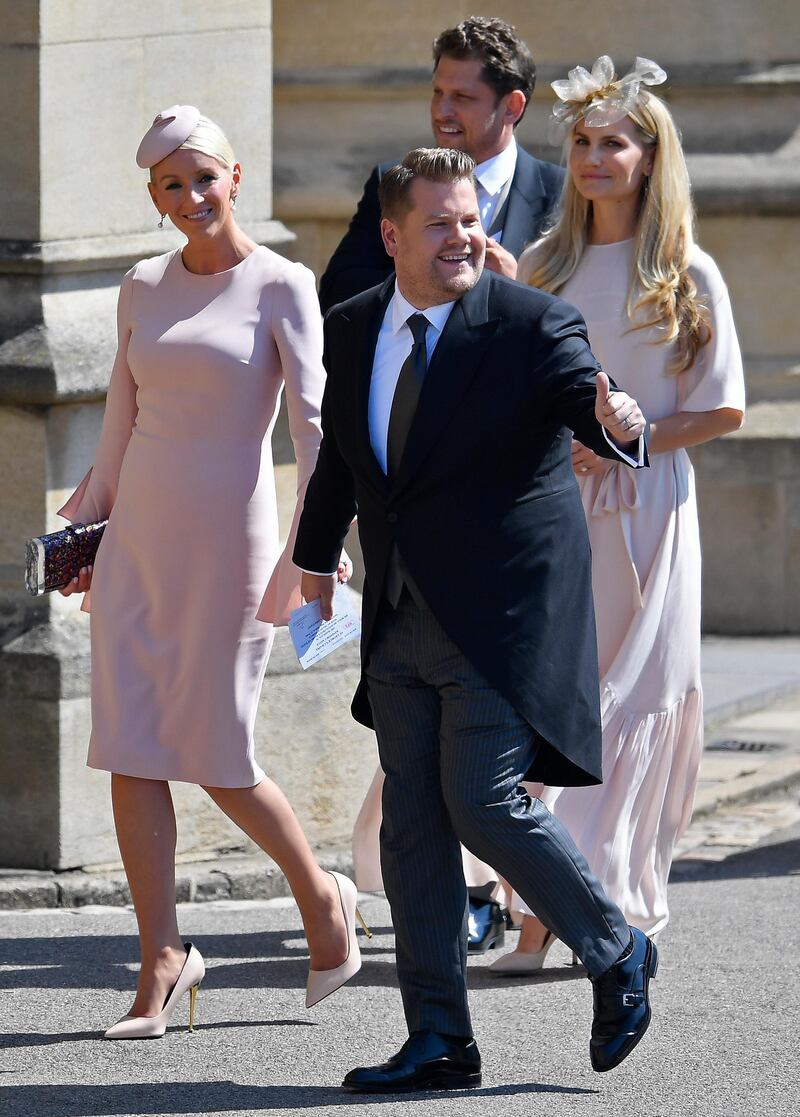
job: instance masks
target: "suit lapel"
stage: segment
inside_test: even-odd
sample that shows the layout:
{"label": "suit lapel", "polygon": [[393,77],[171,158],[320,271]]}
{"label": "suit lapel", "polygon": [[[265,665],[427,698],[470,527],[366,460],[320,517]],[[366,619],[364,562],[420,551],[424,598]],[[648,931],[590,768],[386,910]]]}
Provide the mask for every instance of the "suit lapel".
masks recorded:
{"label": "suit lapel", "polygon": [[520,148],[518,152],[517,164],[511,186],[503,229],[502,245],[517,258],[532,238],[532,231],[537,224],[545,206],[543,185],[537,162],[533,157]]}
{"label": "suit lapel", "polygon": [[489,319],[488,296],[492,280],[489,273],[485,272],[477,285],[455,304],[434,352],[424,383],[394,488],[399,490],[411,479],[453,418],[466,395],[497,327],[498,319]]}

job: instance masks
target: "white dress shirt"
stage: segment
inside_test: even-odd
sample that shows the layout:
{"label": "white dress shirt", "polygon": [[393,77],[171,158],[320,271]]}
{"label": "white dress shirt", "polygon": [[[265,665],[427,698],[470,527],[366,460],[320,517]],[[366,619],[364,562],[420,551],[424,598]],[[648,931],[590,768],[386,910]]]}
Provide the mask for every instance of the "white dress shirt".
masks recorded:
{"label": "white dress shirt", "polygon": [[[506,184],[514,176],[517,159],[517,145],[512,136],[510,144],[497,155],[476,166],[474,174],[478,182],[478,198],[481,221],[484,230],[488,230],[494,217],[495,211]],[[492,235],[499,243],[502,237],[502,228]]]}
{"label": "white dress shirt", "polygon": [[[428,365],[456,300],[419,311],[402,295],[395,281],[395,290],[387,306],[378,336],[373,363],[368,404],[368,425],[371,447],[383,472],[388,475],[388,432],[392,404],[401,369],[413,347],[414,339],[406,320],[414,314],[421,314],[427,318],[429,324],[426,334],[426,348]],[[336,573],[305,570],[306,573],[325,576]]]}
{"label": "white dress shirt", "polygon": [[413,347],[413,336],[406,320],[414,314],[421,314],[427,318],[429,324],[426,334],[427,362],[430,360],[456,300],[418,311],[403,295],[395,282],[395,290],[387,306],[376,344],[368,403],[368,417],[370,444],[383,473],[388,474],[387,455],[389,421],[394,395],[402,366]]}

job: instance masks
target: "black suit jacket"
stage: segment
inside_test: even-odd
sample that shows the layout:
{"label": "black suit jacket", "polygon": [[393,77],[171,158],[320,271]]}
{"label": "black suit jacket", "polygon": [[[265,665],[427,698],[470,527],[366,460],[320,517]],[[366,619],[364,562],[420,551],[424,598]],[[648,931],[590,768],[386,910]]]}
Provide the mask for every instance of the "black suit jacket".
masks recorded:
{"label": "black suit jacket", "polygon": [[[324,314],[334,305],[384,281],[394,270],[393,260],[386,254],[380,234],[380,208],[378,200],[378,187],[383,174],[397,162],[387,162],[376,166],[366,183],[356,212],[344,237],[335,251],[320,282],[320,302]],[[518,146],[517,163],[509,192],[501,245],[517,258],[526,246],[538,237],[547,217],[557,205],[564,176],[563,168],[537,159]]]}
{"label": "black suit jacket", "polygon": [[[617,457],[594,417],[597,363],[589,348],[584,321],[575,308],[555,297],[484,271],[478,285],[456,302],[432,357],[397,478],[391,483],[379,467],[369,441],[368,398],[377,333],[394,286],[393,279],[336,307],[327,317],[325,359],[328,377],[322,408],[323,438],[317,465],[308,487],[293,557],[299,567],[319,571],[335,569],[345,534],[356,510],[366,572],[363,607],[362,664],[367,662],[388,559],[395,543],[417,588],[446,632],[495,689],[501,692],[545,739],[529,777],[557,785],[589,784],[601,781],[599,693],[589,545],[583,509],[571,463],[571,433],[604,457]],[[352,706],[356,720],[373,725],[363,676]]]}

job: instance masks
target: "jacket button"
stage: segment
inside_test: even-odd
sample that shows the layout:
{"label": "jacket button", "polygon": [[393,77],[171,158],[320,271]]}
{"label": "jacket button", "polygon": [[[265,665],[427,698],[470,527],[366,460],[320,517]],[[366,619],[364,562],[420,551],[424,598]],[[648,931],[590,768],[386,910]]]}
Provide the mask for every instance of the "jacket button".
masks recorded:
{"label": "jacket button", "polygon": [[391,524],[397,523],[398,517],[397,513],[393,512],[389,512],[386,517],[387,522]]}

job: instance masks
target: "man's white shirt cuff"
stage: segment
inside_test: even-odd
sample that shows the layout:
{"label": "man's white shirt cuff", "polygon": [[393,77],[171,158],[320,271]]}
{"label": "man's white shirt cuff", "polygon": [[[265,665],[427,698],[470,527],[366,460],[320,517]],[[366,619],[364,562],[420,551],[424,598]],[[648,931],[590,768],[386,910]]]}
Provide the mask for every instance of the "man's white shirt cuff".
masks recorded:
{"label": "man's white shirt cuff", "polygon": [[604,427],[602,433],[608,443],[624,460],[628,464],[635,468],[644,466],[644,455],[645,447],[643,435],[638,438],[638,455],[634,458],[621,449],[613,440]]}

